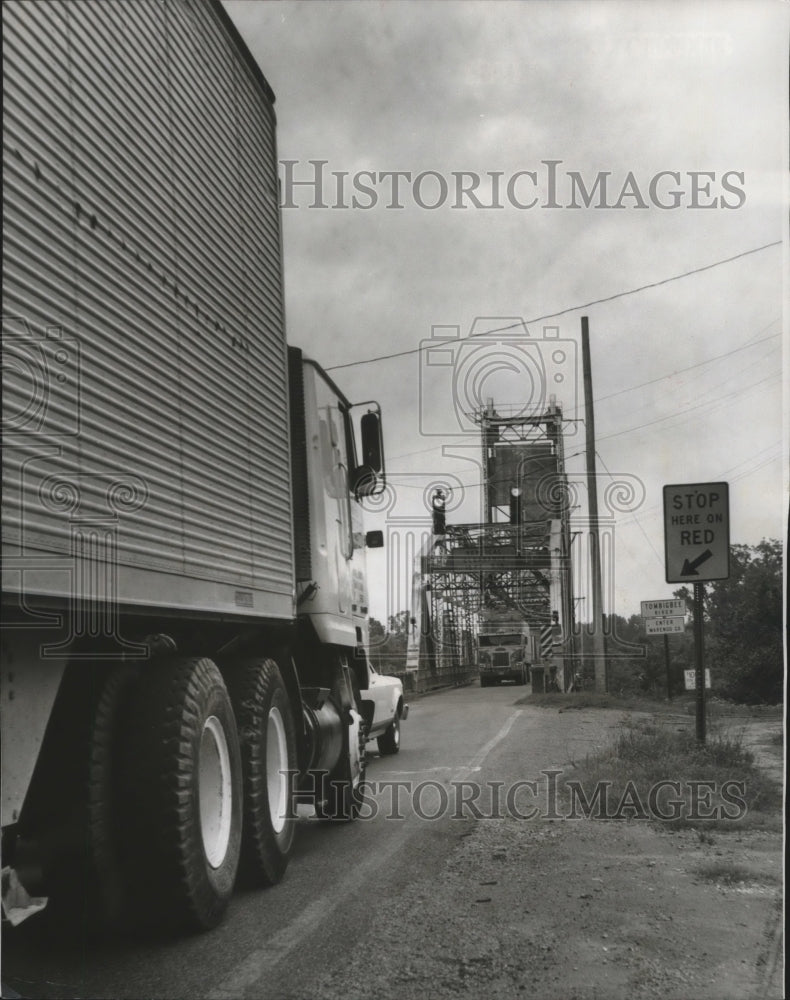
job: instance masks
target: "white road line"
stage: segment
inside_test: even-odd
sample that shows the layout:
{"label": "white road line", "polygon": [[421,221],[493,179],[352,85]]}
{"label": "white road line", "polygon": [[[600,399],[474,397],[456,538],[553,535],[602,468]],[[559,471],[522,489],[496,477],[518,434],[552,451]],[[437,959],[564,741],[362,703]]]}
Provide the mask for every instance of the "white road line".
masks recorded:
{"label": "white road line", "polygon": [[[244,961],[212,990],[205,994],[207,1000],[228,1000],[244,996],[263,980],[272,969],[301,944],[303,938],[328,921],[332,913],[345,897],[356,892],[368,883],[375,870],[386,864],[390,857],[403,848],[403,841],[399,839],[383,849],[376,847],[367,860],[359,863],[344,879],[342,893],[315,900],[306,907],[299,916],[266,941],[264,946],[248,954]],[[456,771],[461,780],[479,768],[491,751],[506,737],[522,710],[518,710],[513,713],[496,734],[477,752],[469,763]]]}
{"label": "white road line", "polygon": [[458,765],[454,765],[452,766],[443,766],[427,767],[422,769],[405,771],[388,771],[386,775],[414,775],[431,773],[437,771],[453,771],[457,770]]}
{"label": "white road line", "polygon": [[490,753],[507,735],[518,717],[523,714],[523,710],[516,710],[506,721],[496,735],[485,744],[474,756],[467,766],[460,771],[462,779],[474,771],[478,770]]}
{"label": "white road line", "polygon": [[260,988],[252,992],[286,956],[301,945],[304,937],[329,921],[332,913],[345,897],[358,893],[374,878],[376,870],[387,863],[392,856],[404,847],[404,840],[398,839],[383,849],[376,847],[366,861],[361,861],[344,877],[341,892],[336,895],[317,899],[307,905],[300,915],[267,940],[264,946],[249,953],[242,963],[232,973],[205,995],[206,1000],[230,1000],[249,995],[257,997],[262,995]]}

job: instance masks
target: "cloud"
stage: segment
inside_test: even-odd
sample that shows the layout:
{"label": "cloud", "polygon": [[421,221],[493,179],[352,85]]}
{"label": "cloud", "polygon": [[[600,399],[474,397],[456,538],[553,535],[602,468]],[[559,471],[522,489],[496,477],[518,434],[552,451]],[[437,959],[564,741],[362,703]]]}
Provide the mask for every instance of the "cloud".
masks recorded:
{"label": "cloud", "polygon": [[[277,94],[280,157],[296,160],[302,177],[311,157],[327,160],[326,172],[346,172],[346,186],[360,171],[437,171],[450,185],[447,201],[434,212],[420,207],[407,180],[402,209],[387,209],[388,182],[378,183],[379,203],[372,209],[295,209],[283,213],[289,338],[328,366],[416,348],[436,323],[456,323],[466,331],[476,315],[540,316],[650,284],[781,239],[785,212],[787,8],[771,3],[346,3],[225,3]],[[634,613],[639,598],[660,596],[663,585],[661,484],[733,476],[733,541],[754,541],[784,532],[780,452],[769,447],[783,435],[777,341],[740,351],[749,341],[779,332],[783,306],[782,250],[776,248],[586,310],[590,316],[599,454],[612,471],[637,474],[646,484],[645,519],[625,521],[618,565],[618,613]],[[429,406],[437,419],[453,405],[447,394],[419,402],[420,356],[409,356],[334,372],[352,397],[380,396],[385,412],[386,443],[396,470],[432,474],[444,468],[475,480],[474,465],[442,455],[420,431],[420,405]],[[558,160],[558,208],[452,209],[454,176],[459,171],[500,172],[501,191],[516,171],[535,171],[541,204],[547,202],[547,160]],[[611,205],[626,185],[636,185],[648,208],[626,196],[623,209],[596,208],[604,172]],[[676,171],[680,179],[664,178],[656,189],[664,199],[675,186],[683,195],[678,209],[660,209],[649,192],[660,171]],[[564,336],[578,338],[580,310],[556,320]],[[722,183],[726,173],[746,197],[736,208],[721,208],[721,197],[740,202]],[[403,488],[405,509],[418,510],[421,491]],[[611,395],[674,371],[682,373],[627,394]],[[588,207],[567,207],[583,201],[578,183],[598,191]],[[514,190],[526,202],[532,183],[523,176]],[[472,488],[464,516],[472,516],[480,495]],[[729,355],[707,367],[681,371],[717,355]]]}

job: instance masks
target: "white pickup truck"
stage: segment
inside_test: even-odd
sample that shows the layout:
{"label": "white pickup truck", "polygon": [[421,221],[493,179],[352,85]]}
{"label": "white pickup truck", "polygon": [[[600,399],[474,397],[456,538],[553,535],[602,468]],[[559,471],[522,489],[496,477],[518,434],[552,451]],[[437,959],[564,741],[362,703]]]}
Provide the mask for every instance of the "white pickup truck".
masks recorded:
{"label": "white pickup truck", "polygon": [[362,699],[374,701],[374,709],[372,721],[368,734],[368,740],[376,739],[380,755],[390,755],[398,753],[400,746],[400,723],[408,717],[409,706],[404,703],[402,684],[399,678],[379,673],[369,664],[369,686]]}

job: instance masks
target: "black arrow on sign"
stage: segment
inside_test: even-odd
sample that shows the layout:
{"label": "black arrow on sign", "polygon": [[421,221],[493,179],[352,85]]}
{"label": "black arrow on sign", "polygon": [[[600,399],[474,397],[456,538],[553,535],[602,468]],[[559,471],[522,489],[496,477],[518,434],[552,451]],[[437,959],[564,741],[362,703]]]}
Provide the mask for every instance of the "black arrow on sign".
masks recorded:
{"label": "black arrow on sign", "polygon": [[687,558],[685,561],[680,575],[698,575],[697,568],[714,555],[710,549],[706,549],[704,552],[691,562]]}

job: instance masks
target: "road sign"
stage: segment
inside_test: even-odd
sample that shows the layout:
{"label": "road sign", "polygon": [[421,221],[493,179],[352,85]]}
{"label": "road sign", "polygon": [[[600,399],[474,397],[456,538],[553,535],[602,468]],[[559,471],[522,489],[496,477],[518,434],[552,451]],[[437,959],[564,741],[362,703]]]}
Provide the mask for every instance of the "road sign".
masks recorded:
{"label": "road sign", "polygon": [[661,599],[663,600],[641,601],[641,615],[643,619],[680,616],[685,615],[686,607],[685,599]]}
{"label": "road sign", "polygon": [[696,583],[729,578],[729,507],[727,482],[683,485],[667,485],[663,487],[664,509],[665,553],[666,582]]}
{"label": "road sign", "polygon": [[[695,690],[696,686],[696,671],[693,669],[684,670],[685,690]],[[711,679],[710,668],[705,668],[705,689],[711,689]]]}
{"label": "road sign", "polygon": [[684,617],[666,617],[664,618],[648,618],[644,620],[646,635],[682,633],[685,631],[685,621]]}

